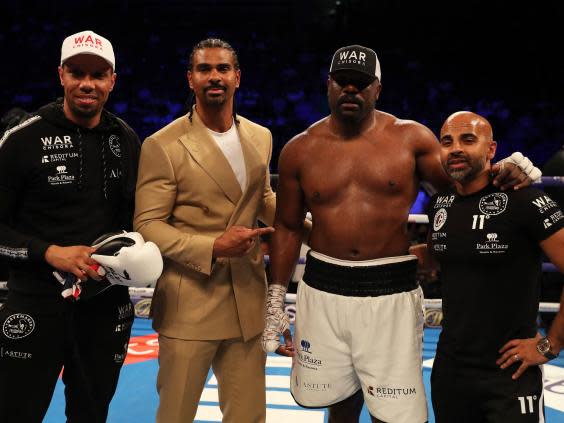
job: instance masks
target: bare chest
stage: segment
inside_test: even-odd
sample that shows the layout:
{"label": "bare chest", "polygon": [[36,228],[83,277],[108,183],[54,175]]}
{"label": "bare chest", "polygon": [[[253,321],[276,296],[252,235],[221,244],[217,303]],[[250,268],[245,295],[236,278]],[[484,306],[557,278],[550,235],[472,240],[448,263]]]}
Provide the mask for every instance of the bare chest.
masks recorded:
{"label": "bare chest", "polygon": [[308,203],[330,202],[349,197],[361,197],[363,201],[378,200],[402,195],[410,196],[416,188],[415,165],[415,158],[413,152],[397,143],[389,141],[380,142],[330,143],[322,148],[318,148],[315,156],[308,160],[301,172],[301,184],[307,199]]}

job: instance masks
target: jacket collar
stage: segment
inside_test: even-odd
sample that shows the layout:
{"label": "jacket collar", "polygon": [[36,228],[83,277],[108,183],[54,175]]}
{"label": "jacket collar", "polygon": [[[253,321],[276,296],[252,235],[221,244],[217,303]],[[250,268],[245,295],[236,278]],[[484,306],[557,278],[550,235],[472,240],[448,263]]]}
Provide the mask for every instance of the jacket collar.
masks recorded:
{"label": "jacket collar", "polygon": [[[192,114],[192,122],[189,121],[187,117],[183,120],[184,129],[180,141],[189,152],[193,158],[211,178],[215,181],[232,203],[237,204],[242,197],[243,193],[229,162],[215,141],[198,115],[196,111]],[[248,129],[247,124],[244,119],[241,119],[241,123],[237,125],[240,140],[247,174],[247,190],[253,179],[250,178],[256,177],[252,172],[260,158],[253,144],[253,135]]]}

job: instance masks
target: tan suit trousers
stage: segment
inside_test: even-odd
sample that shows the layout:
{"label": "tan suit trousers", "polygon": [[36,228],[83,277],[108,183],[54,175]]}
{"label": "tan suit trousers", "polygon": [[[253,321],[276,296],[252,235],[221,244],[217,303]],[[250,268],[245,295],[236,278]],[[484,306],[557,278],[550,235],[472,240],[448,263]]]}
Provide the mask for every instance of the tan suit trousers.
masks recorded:
{"label": "tan suit trousers", "polygon": [[194,420],[209,370],[211,366],[218,381],[219,404],[223,415],[223,422],[232,423],[264,423],[266,415],[265,380],[265,370],[266,356],[260,345],[260,335],[244,342],[242,338],[203,341],[199,340],[182,340],[159,335],[160,352],[157,385],[160,400],[156,419],[157,423],[186,423]]}

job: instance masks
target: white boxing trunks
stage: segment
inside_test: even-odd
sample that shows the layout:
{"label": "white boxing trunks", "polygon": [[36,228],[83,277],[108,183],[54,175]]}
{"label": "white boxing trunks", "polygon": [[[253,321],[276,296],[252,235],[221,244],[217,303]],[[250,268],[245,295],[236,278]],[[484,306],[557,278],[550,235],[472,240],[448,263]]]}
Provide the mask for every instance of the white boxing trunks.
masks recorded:
{"label": "white boxing trunks", "polygon": [[417,257],[410,255],[363,261],[348,261],[335,259],[310,250],[307,259],[305,273],[298,286],[294,343],[296,350],[291,372],[291,392],[296,402],[305,407],[327,407],[349,398],[361,388],[370,414],[380,420],[393,423],[422,423],[427,421],[427,408],[422,373],[423,298],[415,277]]}

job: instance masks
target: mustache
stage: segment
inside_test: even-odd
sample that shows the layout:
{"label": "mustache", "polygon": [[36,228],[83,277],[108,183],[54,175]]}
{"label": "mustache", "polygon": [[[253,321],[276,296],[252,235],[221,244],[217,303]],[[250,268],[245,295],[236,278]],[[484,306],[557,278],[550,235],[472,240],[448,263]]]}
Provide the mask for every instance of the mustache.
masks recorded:
{"label": "mustache", "polygon": [[353,103],[359,105],[360,107],[363,103],[361,100],[356,97],[352,95],[344,95],[338,100],[337,104],[338,106],[344,103]]}
{"label": "mustache", "polygon": [[447,163],[450,164],[452,161],[457,160],[463,160],[467,162],[469,162],[468,158],[465,154],[461,153],[452,153],[448,155],[447,159]]}
{"label": "mustache", "polygon": [[224,91],[226,91],[226,87],[224,85],[217,83],[219,84],[213,84],[213,83],[208,86],[204,88],[205,93],[206,92],[212,89],[220,89]]}

